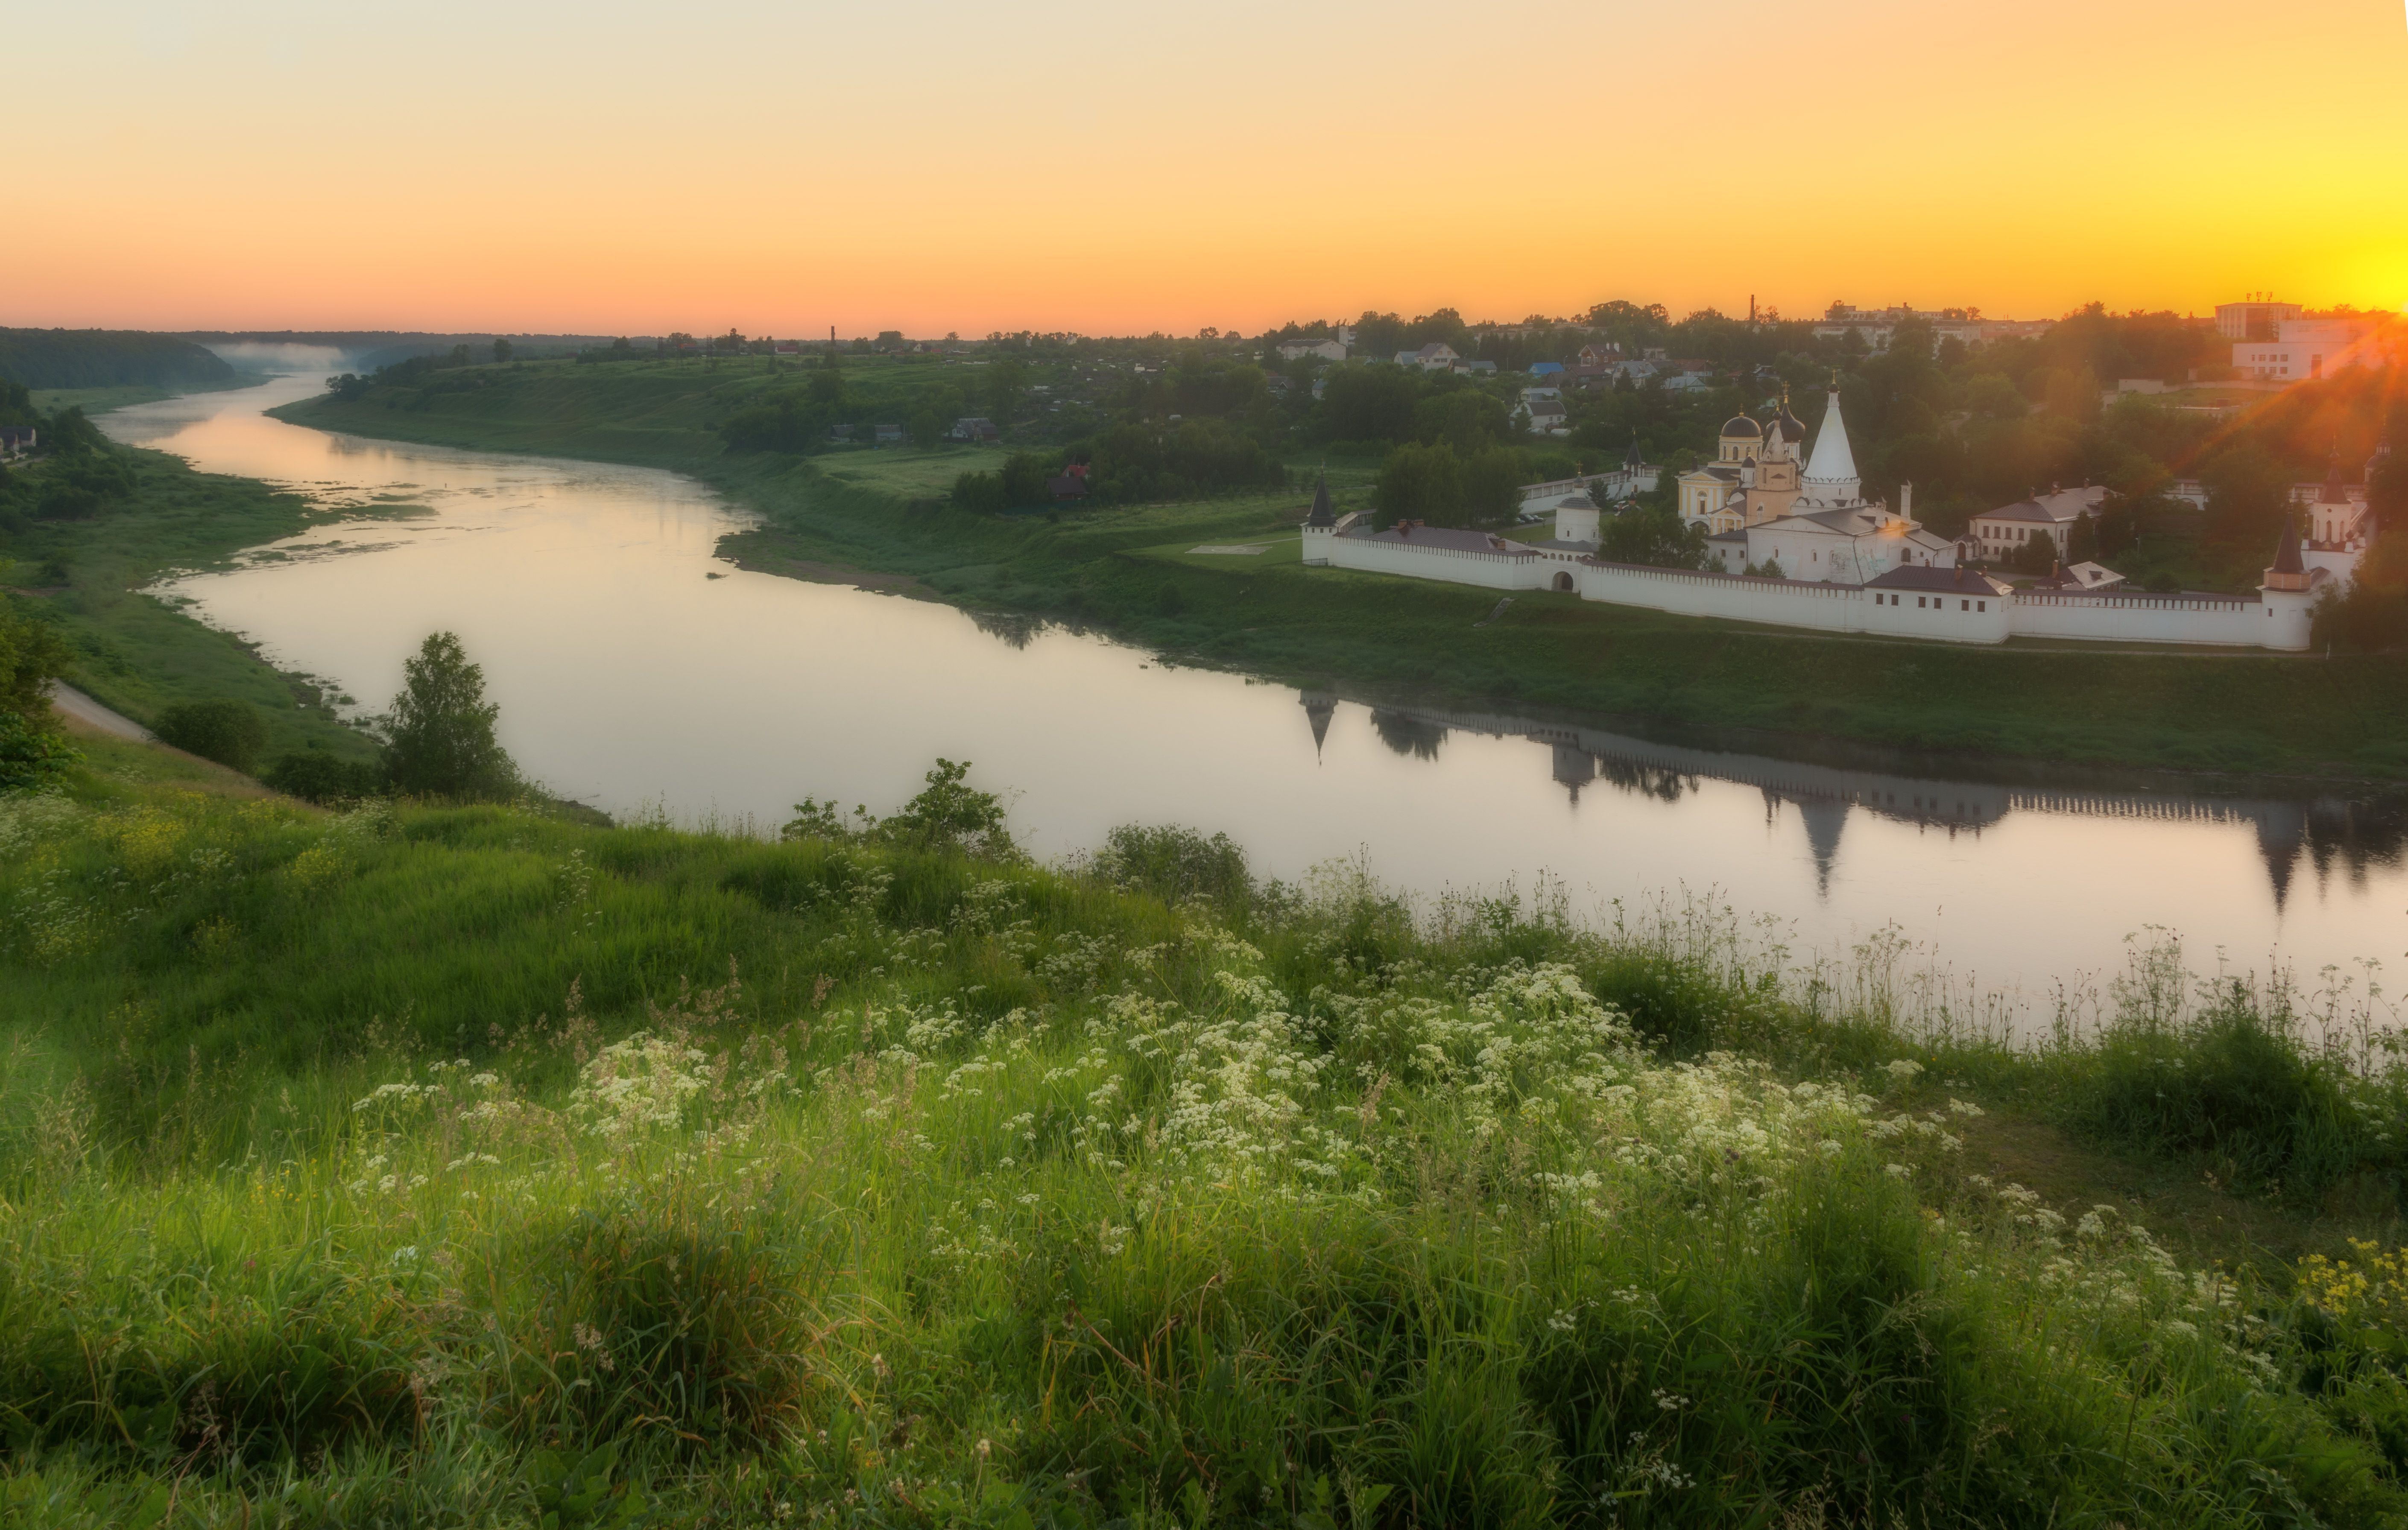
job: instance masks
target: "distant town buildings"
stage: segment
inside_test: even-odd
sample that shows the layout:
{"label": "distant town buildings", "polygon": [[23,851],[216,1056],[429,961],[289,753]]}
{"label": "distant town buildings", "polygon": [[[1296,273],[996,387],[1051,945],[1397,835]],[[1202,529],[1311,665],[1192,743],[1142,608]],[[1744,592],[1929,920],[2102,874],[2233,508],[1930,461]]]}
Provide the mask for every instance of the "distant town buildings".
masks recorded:
{"label": "distant town buildings", "polygon": [[1900,305],[1879,310],[1861,309],[1846,303],[1834,303],[1813,333],[1817,339],[1842,339],[1854,332],[1871,351],[1886,351],[1899,326],[1912,320],[1928,324],[1936,340],[1955,337],[1969,347],[1977,346],[2004,331],[2023,328],[2011,323],[1982,321],[1977,309],[1918,310]]}
{"label": "distant town buildings", "polygon": [[[2294,305],[2255,305],[2263,308],[2290,307],[2291,315],[2275,320],[2272,338],[2246,339],[2233,346],[2233,366],[2244,376],[2261,380],[2290,381],[2322,379],[2349,365],[2378,365],[2367,343],[2375,332],[2373,316],[2301,317]],[[2224,309],[2218,307],[2220,330]]]}
{"label": "distant town buildings", "polygon": [[2227,339],[2269,341],[2276,338],[2277,327],[2283,321],[2300,318],[2304,310],[2300,305],[2270,301],[2258,294],[2242,302],[2218,305],[2214,311],[2217,333]]}

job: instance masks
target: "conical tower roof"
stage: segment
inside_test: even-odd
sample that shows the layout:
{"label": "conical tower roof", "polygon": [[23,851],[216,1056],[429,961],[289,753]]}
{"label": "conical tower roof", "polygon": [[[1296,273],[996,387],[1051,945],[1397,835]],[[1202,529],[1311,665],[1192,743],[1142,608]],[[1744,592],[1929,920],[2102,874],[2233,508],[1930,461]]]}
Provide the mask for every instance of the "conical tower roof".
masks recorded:
{"label": "conical tower roof", "polygon": [[1835,387],[1828,395],[1827,411],[1801,481],[1805,497],[1828,504],[1850,504],[1859,499],[1861,483],[1842,415],[1840,394]]}
{"label": "conical tower roof", "polygon": [[1326,490],[1325,472],[1317,478],[1315,493],[1310,512],[1304,523],[1313,527],[1329,527],[1335,524],[1334,510]]}
{"label": "conical tower roof", "polygon": [[2276,558],[2270,571],[2278,575],[2301,575],[2304,571],[2297,522],[2289,514],[2285,515],[2282,539],[2279,544]]}
{"label": "conical tower roof", "polygon": [[2343,504],[2347,502],[2347,493],[2340,473],[2337,451],[2329,459],[2329,470],[2319,494],[2319,502],[2329,504]]}

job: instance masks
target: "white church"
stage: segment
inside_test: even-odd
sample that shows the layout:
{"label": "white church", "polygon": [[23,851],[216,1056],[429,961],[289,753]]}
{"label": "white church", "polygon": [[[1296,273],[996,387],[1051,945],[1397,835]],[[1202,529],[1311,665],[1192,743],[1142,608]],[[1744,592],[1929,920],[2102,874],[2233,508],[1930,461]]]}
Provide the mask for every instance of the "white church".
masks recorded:
{"label": "white church", "polygon": [[1784,403],[1769,425],[1741,415],[1724,424],[1716,460],[1678,479],[1682,520],[1706,528],[1718,570],[1694,571],[1612,562],[1600,558],[1602,511],[1589,496],[1576,493],[1556,501],[1553,538],[1526,542],[1482,531],[1401,523],[1378,531],[1362,512],[1336,517],[1323,485],[1301,531],[1305,565],[1435,579],[1505,591],[1560,591],[1604,603],[1829,632],[1877,634],[1992,645],[2018,636],[2306,651],[2315,602],[2348,580],[2372,533],[2362,517],[2344,528],[2319,524],[2308,548],[2289,523],[2255,595],[2140,593],[2124,587],[2019,589],[1957,562],[1956,544],[1927,530],[1908,514],[1912,486],[1901,486],[1899,507],[1865,499],[1835,388],[1810,452],[1801,456],[1806,432]]}

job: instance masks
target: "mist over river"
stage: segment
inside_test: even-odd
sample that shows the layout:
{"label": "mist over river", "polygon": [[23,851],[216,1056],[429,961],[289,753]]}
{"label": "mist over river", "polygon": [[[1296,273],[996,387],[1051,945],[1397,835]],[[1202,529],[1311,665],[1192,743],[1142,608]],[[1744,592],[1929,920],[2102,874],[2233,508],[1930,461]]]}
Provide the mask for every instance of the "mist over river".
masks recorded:
{"label": "mist over river", "polygon": [[101,417],[113,437],[178,453],[203,470],[259,478],[364,513],[249,554],[236,570],[181,578],[162,588],[207,622],[253,639],[278,665],[320,677],[376,712],[398,686],[402,660],[430,630],[452,628],[484,668],[508,747],[551,790],[620,814],[656,806],[679,821],[714,816],[772,830],[805,794],[892,809],[939,755],[974,761],[973,783],[1013,792],[1013,828],[1040,857],[1091,847],[1117,823],[1179,822],[1238,839],[1260,874],[1289,878],[1360,851],[1382,879],[1427,895],[1559,878],[1582,915],[1710,891],[1745,916],[1764,915],[1799,951],[1840,951],[1892,924],[1960,979],[2021,992],[2041,1015],[2052,982],[2120,969],[2128,936],[2154,926],[2180,932],[2194,967],[2298,973],[2408,956],[2407,808],[2399,799],[2229,798],[2023,777],[2014,786],[1814,765],[1656,742],[1597,727],[1410,705],[1374,706],[1215,672],[1165,668],[1141,651],[1060,628],[1021,629],[938,604],[742,571],[714,558],[718,537],[750,520],[699,485],[665,472],[370,441],[280,423],[260,411],[320,391],[314,371],[236,392],[187,396]]}

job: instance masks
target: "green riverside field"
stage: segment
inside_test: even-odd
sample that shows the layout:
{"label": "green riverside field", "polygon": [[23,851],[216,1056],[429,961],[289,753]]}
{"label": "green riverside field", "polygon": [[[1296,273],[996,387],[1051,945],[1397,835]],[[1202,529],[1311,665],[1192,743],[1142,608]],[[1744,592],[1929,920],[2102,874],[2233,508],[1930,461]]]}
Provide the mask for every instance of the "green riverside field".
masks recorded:
{"label": "green riverside field", "polygon": [[[240,638],[199,622],[145,591],[172,571],[222,566],[236,552],[287,536],[323,518],[297,495],[275,492],[252,479],[194,472],[181,459],[155,450],[115,448],[133,474],[132,491],[97,518],[80,521],[33,520],[0,547],[17,560],[5,575],[20,608],[61,629],[76,656],[67,679],[114,709],[148,724],[179,702],[231,698],[252,703],[268,730],[265,757],[317,746],[347,758],[366,759],[374,748],[363,735],[339,722],[327,697],[310,679],[278,671]],[[36,479],[45,467],[38,463],[22,472]]]}
{"label": "green riverside field", "polygon": [[[951,601],[1098,625],[1175,657],[1307,684],[1334,682],[1767,734],[1842,739],[1973,758],[2368,780],[2408,779],[2408,667],[2394,656],[2322,658],[2013,644],[1996,651],[1811,635],[1586,604],[1569,594],[1524,593],[1494,622],[1495,593],[1298,566],[1294,537],[1307,491],[996,518],[953,510],[945,496],[954,475],[1001,461],[994,448],[852,449],[810,458],[726,453],[713,433],[719,421],[774,380],[762,359],[591,365],[548,363],[471,369],[473,385],[373,391],[351,402],[312,399],[278,411],[298,423],[397,439],[656,465],[693,475],[768,518],[765,529],[731,538],[725,551],[747,566],[826,579],[849,569],[910,579]],[[860,361],[846,377],[864,398],[937,374],[935,361]],[[1330,474],[1342,508],[1367,504],[1370,468],[1355,463]],[[1191,556],[1194,546],[1264,544],[1255,556]]]}

